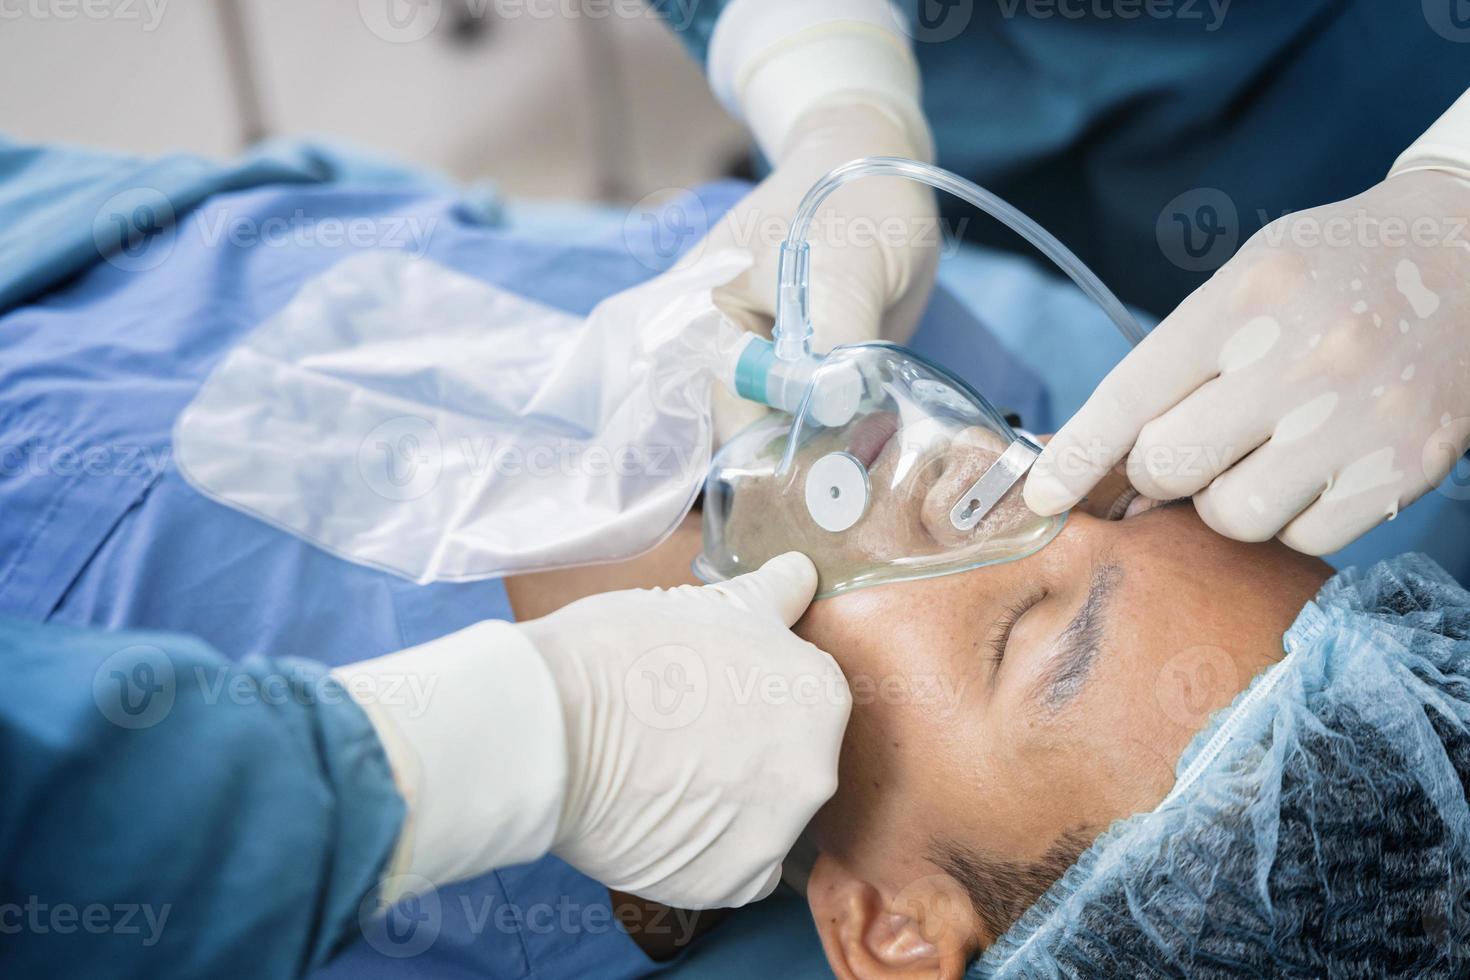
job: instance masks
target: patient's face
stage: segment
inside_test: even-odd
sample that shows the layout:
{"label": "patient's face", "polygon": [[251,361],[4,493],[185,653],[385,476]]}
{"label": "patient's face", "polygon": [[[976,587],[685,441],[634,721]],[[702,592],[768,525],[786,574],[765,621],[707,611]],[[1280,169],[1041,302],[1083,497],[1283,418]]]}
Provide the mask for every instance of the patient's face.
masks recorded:
{"label": "patient's face", "polygon": [[808,891],[829,957],[840,975],[879,976],[914,967],[954,974],[1018,912],[1001,875],[990,924],[970,911],[976,891],[987,893],[985,878],[965,874],[953,854],[978,856],[1000,868],[1053,867],[1052,876],[1112,821],[1156,806],[1173,784],[1173,766],[1192,735],[1280,653],[1281,635],[1328,574],[1325,566],[1274,543],[1249,545],[1226,540],[1203,526],[1190,506],[1167,506],[1116,522],[1075,512],[1057,539],[1030,558],[958,574],[859,590],[813,604],[797,631],[836,657],[853,687],[854,709],[843,747],[838,791],[813,824],[820,858]]}

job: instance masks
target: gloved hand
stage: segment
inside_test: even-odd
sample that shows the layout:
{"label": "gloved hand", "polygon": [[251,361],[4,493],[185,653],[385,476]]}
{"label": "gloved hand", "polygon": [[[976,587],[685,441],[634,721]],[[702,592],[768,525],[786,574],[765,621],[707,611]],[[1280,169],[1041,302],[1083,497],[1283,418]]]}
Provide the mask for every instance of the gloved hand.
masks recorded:
{"label": "gloved hand", "polygon": [[[941,233],[933,192],[923,185],[899,178],[872,178],[857,180],[834,192],[818,213],[811,230],[811,310],[814,350],[822,353],[838,345],[882,339],[903,342],[910,337],[928,299],[936,274]],[[717,305],[738,324],[768,336],[774,314],[780,250],[802,197],[816,181],[835,167],[865,155],[923,156],[901,125],[881,109],[860,103],[816,106],[796,123],[771,174],[719,221],[696,255],[731,247],[749,251],[754,261],[750,269],[712,294]],[[749,422],[761,407],[718,393],[716,420],[722,439]]]}
{"label": "gloved hand", "polygon": [[[811,346],[816,352],[863,341],[907,341],[928,302],[938,264],[941,233],[932,190],[902,178],[862,178],[831,194],[811,226]],[[708,254],[723,248],[740,248],[753,256],[751,267],[727,285],[714,290],[714,303],[741,327],[768,336],[776,310],[776,286],[783,242],[803,196],[830,169],[864,156],[921,156],[903,125],[877,107],[854,103],[814,107],[797,122],[772,173],[722,218],[692,254]],[[761,416],[765,409],[718,387],[714,393],[714,427],[720,443]]]}
{"label": "gloved hand", "polygon": [[1054,514],[1074,504],[1125,454],[1131,483],[1147,498],[1192,496],[1203,521],[1224,535],[1251,542],[1278,536],[1296,550],[1319,555],[1341,548],[1425,493],[1448,473],[1470,440],[1470,174],[1426,167],[1399,173],[1351,200],[1285,216],[1265,227],[1113,370],[1079,412],[1058,432],[1033,467],[1024,490],[1026,502],[1040,514]]}
{"label": "gloved hand", "polygon": [[[753,254],[753,269],[714,295],[717,303],[746,328],[766,332],[773,316],[780,248],[804,193],[829,170],[863,156],[892,155],[929,160],[934,142],[921,106],[919,69],[909,44],[914,28],[890,0],[745,0],[724,5],[709,37],[707,71],[713,93],[732,115],[747,124],[773,172],[708,235],[704,247],[711,250],[735,246]],[[932,191],[909,180],[864,178],[835,191],[820,210],[811,232],[811,311],[814,348],[821,353],[840,344],[886,339],[902,342],[910,336],[926,302],[935,275],[940,233]],[[716,435],[727,437],[763,410],[718,391],[715,406]]]}
{"label": "gloved hand", "polygon": [[809,558],[791,552],[748,574],[718,585],[612,593],[591,597],[518,627],[550,666],[565,722],[568,780],[552,852],[608,887],[687,909],[739,906],[766,896],[777,885],[783,858],[814,813],[836,789],[838,754],[851,703],[844,677],[830,656],[789,632],[815,592],[817,577]]}
{"label": "gloved hand", "polygon": [[[818,213],[811,230],[811,310],[814,348],[822,352],[842,344],[883,339],[901,342],[909,338],[929,296],[937,266],[940,229],[933,192],[926,186],[899,178],[862,178],[834,192]],[[795,124],[770,175],[723,217],[704,242],[706,252],[734,246],[752,253],[753,268],[714,293],[717,304],[745,327],[768,333],[774,314],[780,249],[802,197],[828,170],[867,155],[922,156],[925,151],[915,145],[897,120],[878,108],[860,103],[815,106]]]}
{"label": "gloved hand", "polygon": [[[791,552],[746,575],[713,586],[615,592],[583,599],[545,617],[520,624],[488,620],[409,649],[336,668],[331,674],[370,718],[406,811],[397,849],[378,889],[384,901],[538,858],[550,851],[610,887],[688,909],[741,905],[763,897],[775,887],[783,858],[815,811],[835,790],[840,746],[851,703],[845,679],[832,659],[788,630],[810,603],[818,578],[809,558]],[[375,747],[364,744],[361,765],[374,765]]]}

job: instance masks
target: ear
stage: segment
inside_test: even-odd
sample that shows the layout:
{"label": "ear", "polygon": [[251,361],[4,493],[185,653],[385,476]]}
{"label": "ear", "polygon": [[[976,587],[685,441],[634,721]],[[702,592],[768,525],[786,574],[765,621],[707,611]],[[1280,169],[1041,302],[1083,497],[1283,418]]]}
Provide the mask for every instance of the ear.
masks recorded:
{"label": "ear", "polygon": [[825,853],[818,857],[808,882],[807,897],[830,966],[840,980],[892,980],[896,978],[960,978],[977,947],[974,915],[967,898],[954,879],[942,874],[925,875],[890,898],[849,871],[837,859]]}

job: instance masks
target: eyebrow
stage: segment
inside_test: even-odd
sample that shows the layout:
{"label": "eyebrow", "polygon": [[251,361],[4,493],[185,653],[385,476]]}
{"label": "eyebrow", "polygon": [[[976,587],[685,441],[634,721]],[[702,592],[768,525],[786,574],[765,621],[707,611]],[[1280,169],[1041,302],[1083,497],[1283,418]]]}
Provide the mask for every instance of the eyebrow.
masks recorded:
{"label": "eyebrow", "polygon": [[1087,595],[1071,621],[1062,632],[1058,640],[1059,651],[1034,687],[1036,699],[1049,709],[1056,710],[1075,698],[1082,690],[1097,659],[1111,599],[1123,577],[1122,567],[1109,561],[1094,567]]}

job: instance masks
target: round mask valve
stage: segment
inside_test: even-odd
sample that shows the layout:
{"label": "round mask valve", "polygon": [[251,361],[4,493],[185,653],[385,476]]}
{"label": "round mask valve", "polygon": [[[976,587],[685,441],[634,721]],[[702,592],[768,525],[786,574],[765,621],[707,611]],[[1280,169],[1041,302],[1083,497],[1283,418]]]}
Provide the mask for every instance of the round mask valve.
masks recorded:
{"label": "round mask valve", "polygon": [[842,532],[853,526],[865,513],[869,497],[869,484],[867,470],[854,456],[845,452],[833,452],[819,459],[808,472],[805,484],[805,498],[808,511],[815,523],[824,530],[831,532]]}

